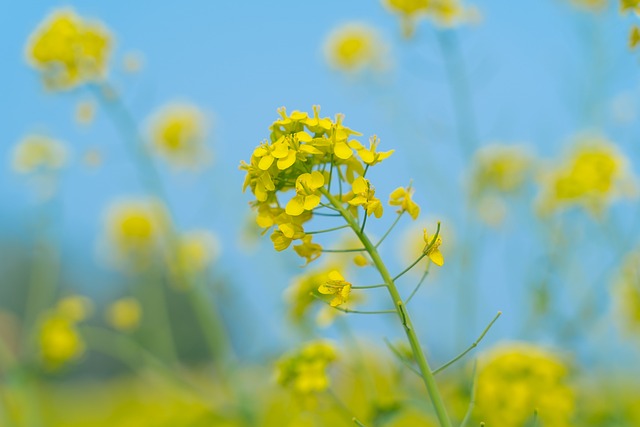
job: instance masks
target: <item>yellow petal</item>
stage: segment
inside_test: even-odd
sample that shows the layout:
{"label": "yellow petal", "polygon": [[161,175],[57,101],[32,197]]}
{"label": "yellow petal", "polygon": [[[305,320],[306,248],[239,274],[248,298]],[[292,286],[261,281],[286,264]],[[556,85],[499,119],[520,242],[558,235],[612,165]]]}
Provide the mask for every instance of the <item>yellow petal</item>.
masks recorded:
{"label": "yellow petal", "polygon": [[296,159],[296,155],[295,151],[291,150],[287,156],[287,157],[284,158],[279,160],[278,159],[277,166],[280,170],[284,170],[288,168],[294,164]]}
{"label": "yellow petal", "polygon": [[259,162],[258,165],[259,169],[266,171],[270,168],[274,161],[274,157],[270,155],[265,155],[267,156],[262,157]]}
{"label": "yellow petal", "polygon": [[305,206],[305,198],[302,196],[295,196],[286,204],[285,212],[289,215],[293,216],[297,216],[303,213],[305,209],[304,204]]}
{"label": "yellow petal", "polygon": [[366,179],[362,177],[358,177],[353,181],[352,185],[352,189],[354,193],[364,193],[368,191],[369,187],[368,183]]}
{"label": "yellow petal", "polygon": [[439,266],[443,266],[444,262],[444,259],[442,254],[438,249],[430,254],[429,255],[429,259],[435,264]]}
{"label": "yellow petal", "polygon": [[337,142],[334,148],[334,154],[340,159],[345,160],[349,158],[353,155],[352,151],[345,142]]}
{"label": "yellow petal", "polygon": [[310,195],[305,197],[304,202],[304,209],[307,210],[311,210],[318,206],[321,200],[322,199],[318,196],[314,194],[315,195]]}
{"label": "yellow petal", "polygon": [[343,281],[345,280],[343,276],[336,270],[332,270],[328,275],[329,279],[333,281]]}
{"label": "yellow petal", "polygon": [[310,178],[309,187],[315,190],[323,186],[325,182],[325,180],[324,176],[321,172],[317,171],[313,171],[311,174]]}

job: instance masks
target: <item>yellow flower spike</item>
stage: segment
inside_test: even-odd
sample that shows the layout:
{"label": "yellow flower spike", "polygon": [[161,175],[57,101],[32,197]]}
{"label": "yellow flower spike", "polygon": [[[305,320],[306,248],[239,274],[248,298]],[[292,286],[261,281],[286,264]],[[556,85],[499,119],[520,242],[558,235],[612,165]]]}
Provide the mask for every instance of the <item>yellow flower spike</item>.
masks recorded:
{"label": "yellow flower spike", "polygon": [[419,205],[412,200],[413,188],[410,186],[406,188],[402,187],[396,188],[390,195],[389,204],[393,206],[398,206],[401,208],[396,212],[399,214],[403,212],[408,212],[411,217],[416,220],[419,215],[420,211]]}
{"label": "yellow flower spike", "polygon": [[634,25],[631,29],[630,33],[629,34],[629,48],[633,49],[637,48],[640,43],[640,28],[636,25]]}
{"label": "yellow flower spike", "polygon": [[14,170],[20,173],[31,173],[39,171],[47,172],[57,170],[63,168],[67,160],[67,150],[64,144],[60,142],[45,136],[35,135],[31,135],[26,137],[17,144],[14,150],[12,165]]}
{"label": "yellow flower spike", "polygon": [[85,82],[99,80],[105,76],[112,42],[112,37],[108,30],[100,23],[87,20],[79,16],[72,9],[63,9],[54,12],[42,22],[29,38],[26,49],[26,57],[29,64],[41,72],[46,86],[55,90],[69,89]]}
{"label": "yellow flower spike", "polygon": [[330,302],[331,307],[336,307],[347,302],[351,290],[352,284],[345,281],[344,277],[336,270],[332,270],[328,276],[329,280],[324,284],[320,285],[318,288],[318,292],[325,295],[336,295]]}
{"label": "yellow flower spike", "polygon": [[106,318],[108,323],[115,329],[125,332],[133,331],[139,326],[142,316],[142,308],[139,302],[134,298],[128,297],[119,299],[109,306],[106,312]]}
{"label": "yellow flower spike", "polygon": [[322,253],[322,245],[312,242],[312,235],[306,235],[301,239],[302,243],[299,245],[294,245],[294,249],[297,254],[301,257],[306,259],[305,265],[306,265],[320,257]]}
{"label": "yellow flower spike", "polygon": [[425,244],[423,252],[433,263],[439,266],[444,266],[444,258],[439,248],[441,247],[442,241],[439,231],[433,236],[429,235],[425,227],[423,230],[423,237]]}

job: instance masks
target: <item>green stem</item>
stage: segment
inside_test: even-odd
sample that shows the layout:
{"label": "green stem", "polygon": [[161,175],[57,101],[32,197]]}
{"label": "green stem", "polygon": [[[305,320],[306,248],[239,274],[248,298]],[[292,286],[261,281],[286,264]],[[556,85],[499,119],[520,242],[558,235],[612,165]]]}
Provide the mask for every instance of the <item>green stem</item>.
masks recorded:
{"label": "green stem", "polygon": [[428,275],[429,271],[428,267],[423,274],[420,280],[414,289],[411,293],[407,298],[404,305],[408,305],[409,303],[413,298],[421,286]]}
{"label": "green stem", "polygon": [[404,213],[406,211],[401,211],[396,218],[392,224],[382,237],[375,246],[375,248],[378,248],[381,244],[387,237],[395,227]]}
{"label": "green stem", "polygon": [[370,289],[386,287],[388,286],[385,284],[376,284],[376,285],[358,286],[352,286],[351,289]]}
{"label": "green stem", "polygon": [[347,225],[342,225],[344,226],[335,227],[327,229],[316,231],[310,231],[312,232],[305,231],[305,234],[307,234],[311,235],[325,233],[342,229],[350,227]]}
{"label": "green stem", "polygon": [[365,248],[359,248],[357,249],[322,249],[322,252],[331,253],[347,253],[358,252],[362,252],[368,250]]}
{"label": "green stem", "polygon": [[324,196],[329,200],[332,205],[338,209],[366,249],[379,272],[383,280],[386,284],[390,295],[396,307],[396,311],[401,321],[412,350],[415,359],[418,364],[425,385],[430,397],[441,427],[453,427],[450,420],[436,381],[432,373],[427,360],[418,340],[417,336],[408,313],[404,306],[402,298],[395,285],[394,280],[389,273],[376,248],[365,233],[360,232],[358,225],[353,217],[335,197],[323,188],[321,190]]}

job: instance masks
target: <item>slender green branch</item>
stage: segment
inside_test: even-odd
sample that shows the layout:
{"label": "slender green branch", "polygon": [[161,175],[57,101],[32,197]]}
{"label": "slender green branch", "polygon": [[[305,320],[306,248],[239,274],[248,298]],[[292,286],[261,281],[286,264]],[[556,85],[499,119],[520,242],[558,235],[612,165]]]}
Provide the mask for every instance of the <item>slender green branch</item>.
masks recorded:
{"label": "slender green branch", "polygon": [[401,272],[394,277],[393,280],[394,282],[402,276],[409,271],[416,265],[424,258],[425,258],[436,242],[439,236],[440,230],[440,224],[438,221],[436,232],[433,237],[431,241],[424,249],[422,255],[417,259],[410,265]]}
{"label": "slender green branch", "polygon": [[324,249],[324,248],[320,251],[328,253],[346,253],[361,252],[366,251],[366,248],[350,249]]}
{"label": "slender green branch", "polygon": [[413,326],[408,312],[402,303],[402,299],[393,279],[389,273],[377,250],[367,235],[363,233],[361,233],[356,220],[350,212],[330,193],[324,188],[319,189],[325,197],[330,201],[332,205],[338,209],[366,249],[383,280],[388,286],[389,295],[396,306],[396,312],[401,320],[408,340],[411,346],[414,357],[420,369],[422,378],[429,395],[441,427],[452,427],[452,425],[437,384],[424,353],[420,345],[417,335]]}
{"label": "slender green branch", "polygon": [[362,223],[360,230],[361,235],[364,231],[368,216],[367,213],[366,209],[364,209],[364,215]]}
{"label": "slender green branch", "polygon": [[314,231],[305,231],[305,234],[313,235],[316,234],[320,234],[334,231],[350,227],[348,225],[344,225],[342,226],[336,227],[322,230]]}
{"label": "slender green branch", "polygon": [[473,367],[471,388],[470,399],[468,407],[464,417],[459,427],[466,427],[470,421],[473,410],[475,406],[476,396],[477,367],[477,361],[475,361]]}
{"label": "slender green branch", "polygon": [[385,336],[384,341],[387,346],[392,352],[400,361],[407,368],[414,373],[420,377],[422,376],[420,372],[413,366],[412,366],[406,358],[401,354],[399,350],[395,348]]}
{"label": "slender green branch", "polygon": [[419,282],[405,301],[405,305],[408,305],[409,303],[413,298],[421,286],[428,275],[429,271],[429,265],[425,270]]}
{"label": "slender green branch", "polygon": [[434,375],[439,373],[462,358],[476,347],[477,347],[480,342],[488,332],[493,325],[503,313],[500,310],[487,326],[475,342],[470,345],[467,349],[454,358],[437,369],[433,371]]}
{"label": "slender green branch", "polygon": [[312,211],[313,215],[323,216],[330,217],[339,217],[342,215],[335,213],[327,213],[319,212],[315,210]]}
{"label": "slender green branch", "polygon": [[401,211],[397,216],[393,223],[392,224],[379,241],[375,245],[376,250],[387,237],[395,227],[404,213],[406,211]]}
{"label": "slender green branch", "polygon": [[371,289],[378,288],[387,287],[387,284],[376,284],[376,285],[358,286],[352,286],[351,289]]}
{"label": "slender green branch", "polygon": [[366,427],[366,425],[364,424],[355,417],[353,417],[352,420],[355,424],[361,427]]}
{"label": "slender green branch", "polygon": [[336,209],[332,206],[325,203],[320,203],[319,206],[329,209],[333,211],[336,211],[337,213],[337,209]]}
{"label": "slender green branch", "polygon": [[[336,306],[330,306],[334,309],[345,313],[360,314],[387,314],[396,313],[396,310],[388,310],[368,311],[352,310],[347,308]],[[329,305],[323,298],[313,293],[309,295]]]}

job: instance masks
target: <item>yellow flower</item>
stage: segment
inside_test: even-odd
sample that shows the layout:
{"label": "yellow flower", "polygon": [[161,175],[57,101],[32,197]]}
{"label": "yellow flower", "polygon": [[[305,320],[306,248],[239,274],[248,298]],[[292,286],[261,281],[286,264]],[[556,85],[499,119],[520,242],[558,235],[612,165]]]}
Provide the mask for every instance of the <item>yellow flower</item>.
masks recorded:
{"label": "yellow flower", "polygon": [[106,75],[111,43],[111,36],[108,30],[100,23],[86,20],[76,14],[73,10],[63,9],[52,13],[31,35],[26,48],[26,55],[28,62],[42,73],[45,84],[52,89],[67,89],[86,82],[101,79]]}
{"label": "yellow flower", "polygon": [[352,287],[351,283],[345,281],[344,277],[336,270],[332,270],[328,276],[328,281],[318,287],[318,291],[322,294],[327,295],[335,295],[333,299],[330,302],[330,306],[335,307],[341,305],[347,302]]}
{"label": "yellow flower", "polygon": [[31,135],[26,137],[18,143],[14,150],[12,163],[13,169],[20,173],[30,173],[38,171],[52,171],[60,169],[65,165],[67,158],[67,151],[64,145],[60,142],[44,136],[36,135]]}
{"label": "yellow flower", "polygon": [[321,256],[322,252],[322,246],[316,243],[312,242],[312,235],[305,235],[302,239],[302,243],[299,245],[294,245],[294,249],[300,257],[306,258],[306,262],[305,265],[315,260]]}
{"label": "yellow flower", "polygon": [[399,206],[397,213],[409,212],[408,213],[415,221],[419,215],[420,211],[420,207],[412,199],[413,192],[413,188],[410,186],[406,188],[402,187],[396,188],[390,195],[389,204],[393,206]]}
{"label": "yellow flower", "polygon": [[314,171],[311,173],[305,173],[298,176],[295,187],[297,194],[287,203],[285,212],[289,215],[296,216],[301,214],[305,211],[310,211],[317,207],[320,203],[321,197],[318,190],[324,186],[325,182],[324,175],[320,172]]}
{"label": "yellow flower", "polygon": [[616,311],[626,331],[640,335],[640,252],[637,251],[627,255],[622,265],[621,270],[616,281],[613,294],[616,307]]}
{"label": "yellow flower", "polygon": [[487,192],[510,193],[517,191],[525,184],[531,170],[532,162],[532,157],[528,150],[525,146],[515,145],[503,145],[493,144],[481,148],[474,154],[473,164],[470,179],[471,190],[474,195]]}
{"label": "yellow flower", "polygon": [[[309,271],[294,278],[291,284],[284,294],[287,300],[291,318],[296,322],[300,322],[305,316],[314,303],[320,303],[319,298],[323,296],[318,291],[319,286],[329,281],[329,272],[339,267],[335,264],[330,268],[323,268]],[[332,309],[331,311],[337,311]]]}
{"label": "yellow flower", "polygon": [[127,297],[116,301],[107,308],[106,315],[107,322],[116,329],[123,331],[130,331],[134,330],[139,326],[142,315],[142,308],[139,302],[135,298]]}
{"label": "yellow flower", "polygon": [[182,273],[189,274],[204,272],[218,256],[220,251],[220,244],[216,236],[212,233],[206,230],[196,230],[187,233],[179,237],[178,247],[176,253],[176,261],[177,267]]}
{"label": "yellow flower", "polygon": [[400,15],[403,33],[405,37],[411,37],[415,29],[415,24],[418,19],[426,14],[431,0],[383,0],[383,2],[392,12]]}
{"label": "yellow flower", "polygon": [[114,203],[107,211],[105,229],[107,240],[118,264],[127,269],[143,269],[147,267],[154,256],[158,254],[163,239],[166,235],[169,223],[168,216],[162,205],[154,200],[131,200]]}
{"label": "yellow flower", "polygon": [[186,104],[169,104],[154,114],[150,122],[150,136],[153,150],[171,165],[177,168],[196,168],[206,165],[210,158],[210,153],[206,145],[208,132],[206,119],[204,113],[194,105]]}
{"label": "yellow flower", "polygon": [[46,366],[52,369],[56,369],[69,362],[78,358],[84,353],[85,345],[76,327],[74,320],[58,313],[50,313],[45,316],[40,326],[39,333],[39,340],[41,356]]}
{"label": "yellow flower", "polygon": [[440,250],[440,247],[442,243],[442,239],[439,233],[437,237],[429,235],[425,227],[423,230],[423,238],[425,245],[423,251],[430,260],[435,264],[439,266],[443,266],[444,262],[444,258]]}
{"label": "yellow flower", "polygon": [[490,351],[481,358],[478,372],[476,398],[476,406],[479,420],[485,421],[487,425],[506,427],[519,427],[525,425],[532,417],[533,413],[537,409],[540,424],[549,427],[568,427],[574,424],[571,421],[575,405],[575,396],[567,382],[568,370],[564,363],[554,354],[527,343],[513,343],[500,346]]}
{"label": "yellow flower", "polygon": [[337,353],[335,347],[331,343],[324,341],[315,341],[307,344],[297,351],[284,356],[277,362],[276,367],[277,379],[278,383],[285,387],[289,387],[296,393],[302,395],[306,395],[324,391],[329,387],[330,381],[327,372],[329,365],[337,359]]}
{"label": "yellow flower", "polygon": [[631,30],[629,34],[629,46],[631,49],[635,49],[640,43],[640,28],[636,25],[634,25]]}
{"label": "yellow flower", "polygon": [[349,143],[349,146],[355,150],[364,163],[370,166],[376,165],[393,154],[395,150],[391,150],[384,152],[377,152],[377,147],[379,143],[379,139],[375,136],[370,138],[370,146],[367,150],[362,144],[355,140],[354,140]]}
{"label": "yellow flower", "polygon": [[368,180],[362,177],[357,177],[352,184],[352,192],[346,197],[353,196],[347,201],[353,207],[362,206],[368,215],[374,214],[376,218],[380,218],[383,213],[383,207],[379,199],[375,197],[375,190]]}
{"label": "yellow flower", "polygon": [[603,10],[608,4],[608,0],[570,0],[572,4],[579,8],[583,9],[587,11],[598,12]]}
{"label": "yellow flower", "polygon": [[78,295],[72,295],[59,300],[56,307],[56,312],[61,316],[66,318],[74,322],[80,322],[90,316],[93,310],[93,305],[90,299],[86,297]]}
{"label": "yellow flower", "polygon": [[596,215],[601,213],[608,204],[621,195],[629,195],[633,190],[634,185],[630,174],[627,169],[627,159],[622,155],[614,144],[603,138],[593,137],[580,140],[565,159],[563,163],[548,171],[542,178],[543,187],[539,199],[539,205],[542,213],[549,213],[564,207],[569,207],[575,205],[583,206]]}
{"label": "yellow flower", "polygon": [[640,12],[640,0],[620,0],[620,7],[621,13],[625,13],[629,11],[636,12],[636,13]]}
{"label": "yellow flower", "polygon": [[386,48],[376,31],[376,30],[367,25],[356,23],[349,23],[333,30],[325,42],[324,47],[324,53],[327,61],[333,68],[344,71],[350,72],[354,72],[369,68],[376,69],[384,65],[384,55]]}

